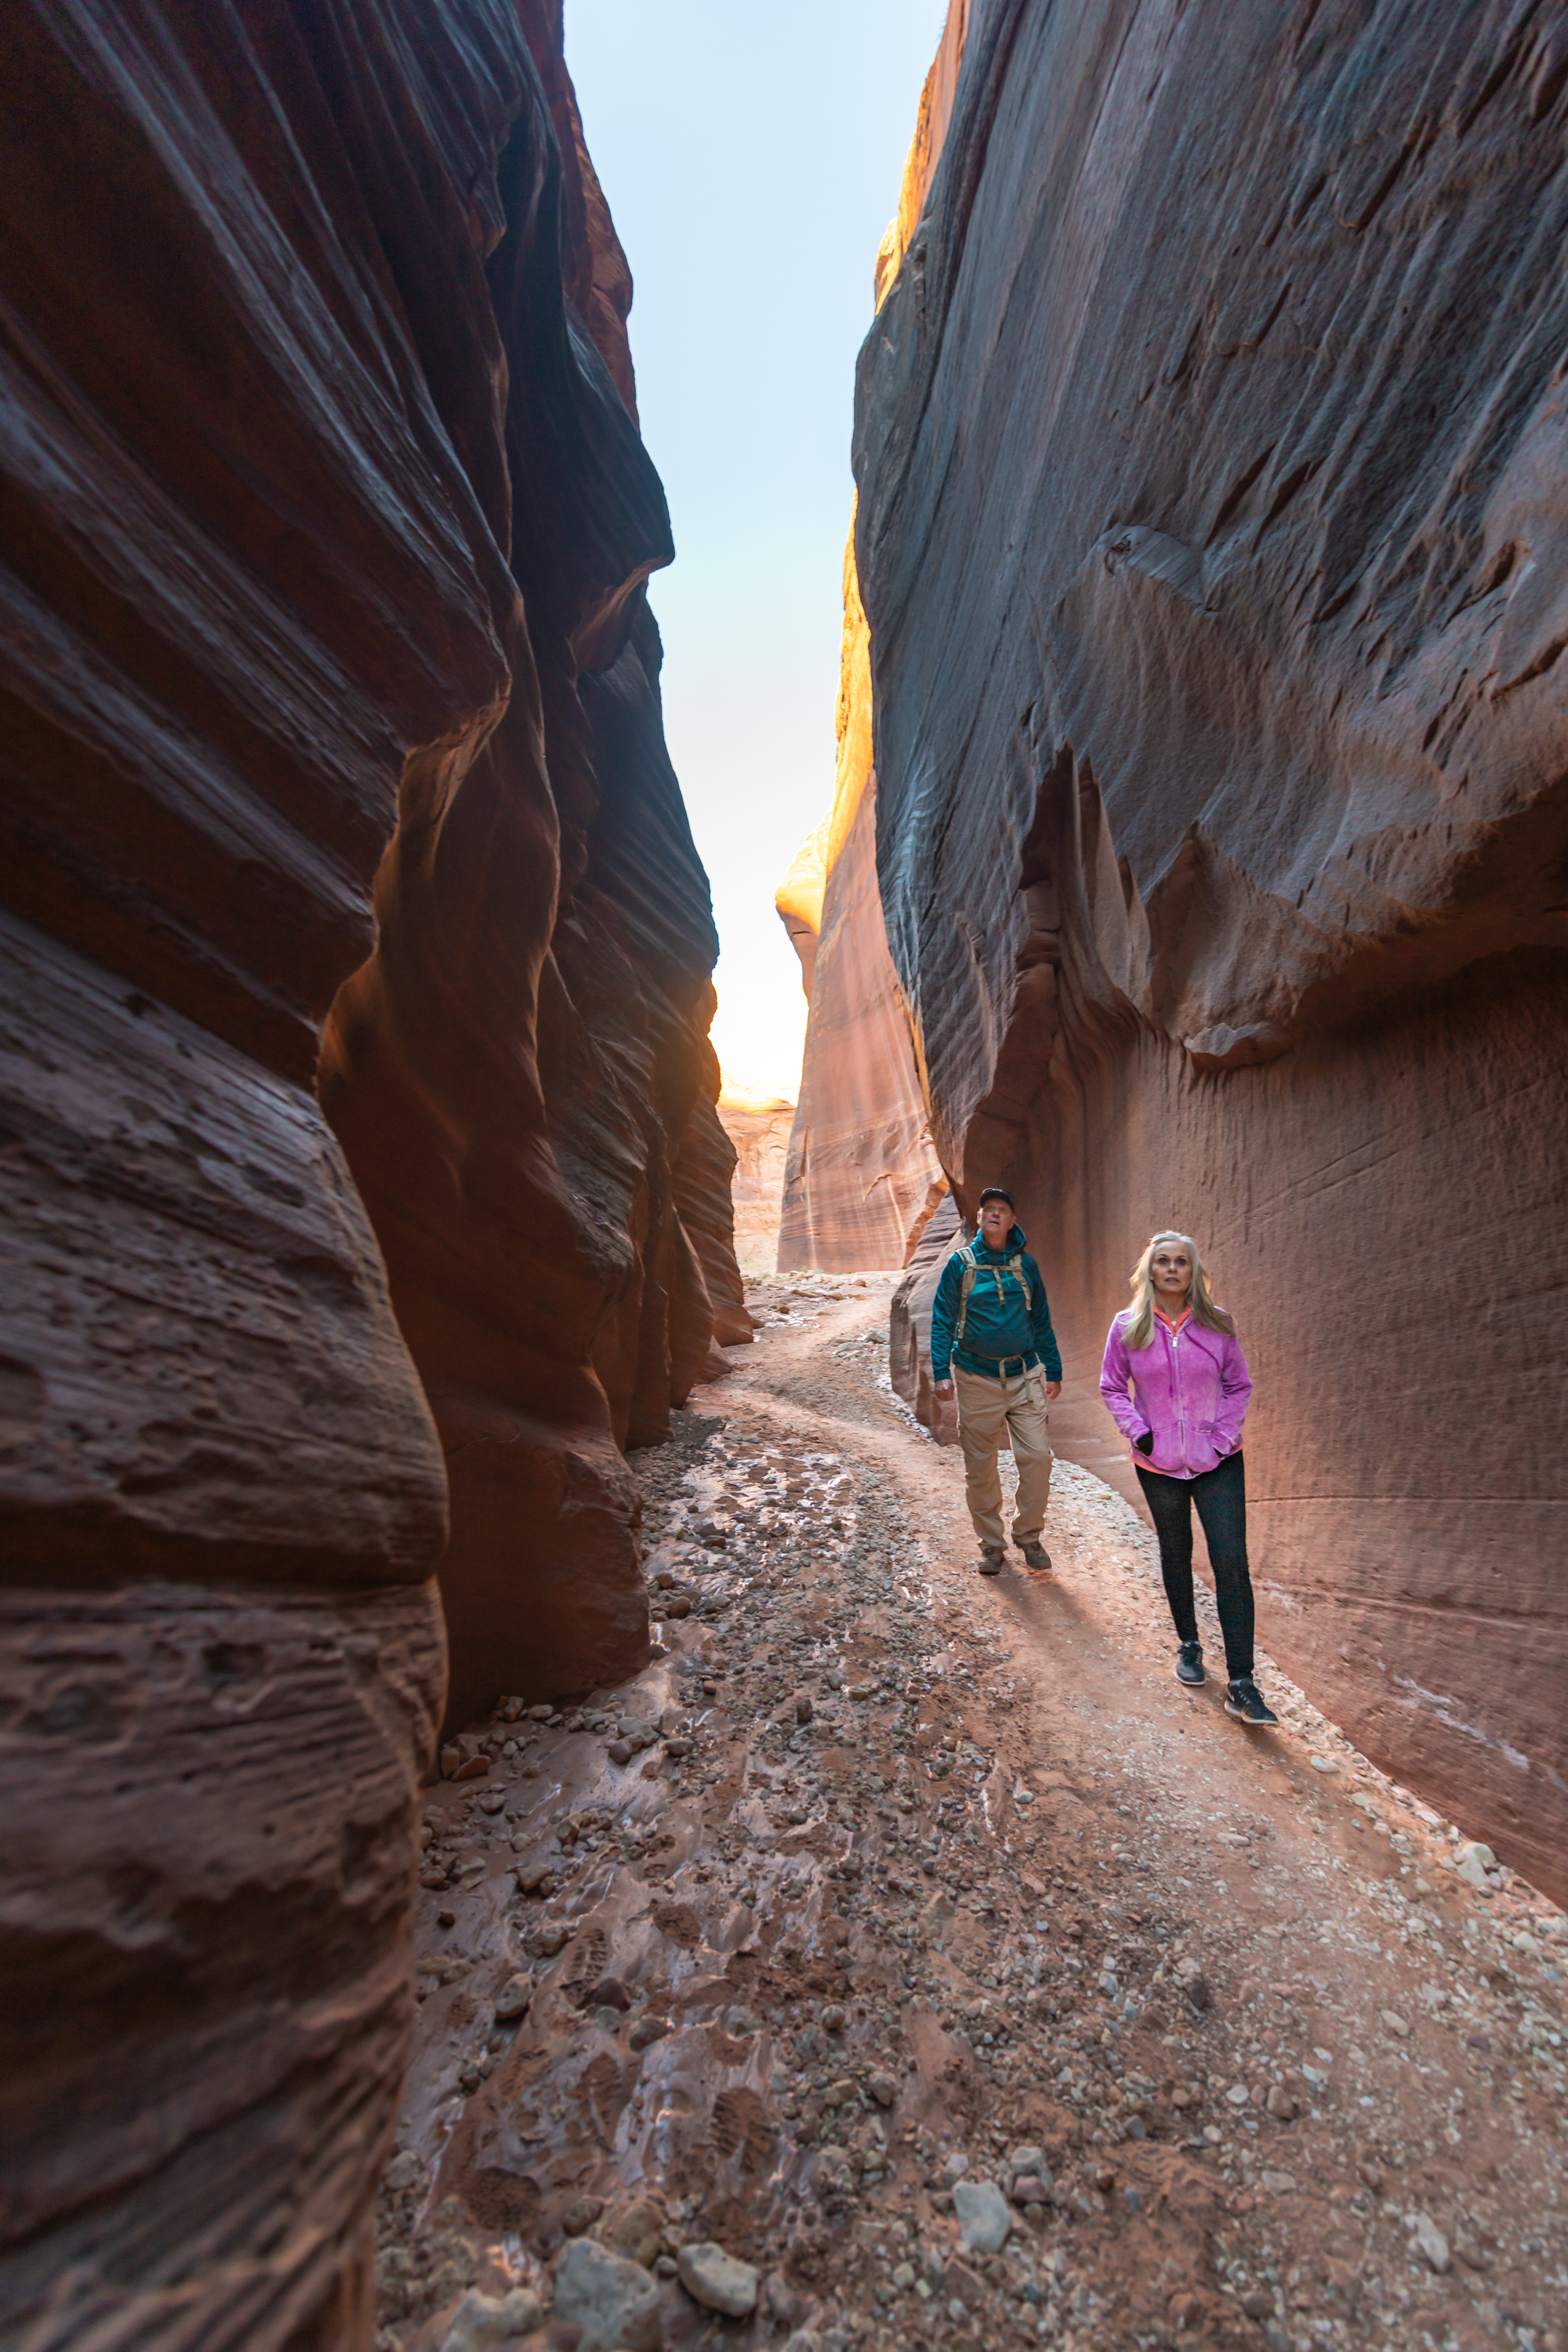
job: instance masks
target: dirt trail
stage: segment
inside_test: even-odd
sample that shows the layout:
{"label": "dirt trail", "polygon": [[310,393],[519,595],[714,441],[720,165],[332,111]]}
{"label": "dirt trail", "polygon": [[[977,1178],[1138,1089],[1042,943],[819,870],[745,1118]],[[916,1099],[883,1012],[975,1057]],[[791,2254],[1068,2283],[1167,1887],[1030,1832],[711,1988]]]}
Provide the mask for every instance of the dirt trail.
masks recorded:
{"label": "dirt trail", "polygon": [[[640,1455],[666,1651],[632,1686],[466,1734],[429,1800],[417,2053],[381,2218],[381,2349],[502,2341],[577,2346],[793,2343],[793,2352],[932,2345],[1381,2347],[1565,2348],[1568,2268],[1563,2181],[1567,1919],[1473,1853],[1452,1830],[1369,1768],[1262,1657],[1261,1680],[1287,1722],[1259,1737],[1223,1716],[1223,1685],[1180,1689],[1152,1538],[1118,1496],[1059,1464],[1047,1529],[1054,1575],[975,1576],[958,1458],[910,1427],[885,1382],[885,1280],[764,1285],[752,1303],[773,1314],[730,1380],[700,1392],[675,1444]],[[703,2309],[676,2273],[701,2286],[704,2241],[755,2267],[762,2292],[749,2318]],[[567,2283],[596,2256],[582,2237],[645,2263],[599,2273],[609,2318]],[[613,2305],[642,2279],[648,2307]]]}

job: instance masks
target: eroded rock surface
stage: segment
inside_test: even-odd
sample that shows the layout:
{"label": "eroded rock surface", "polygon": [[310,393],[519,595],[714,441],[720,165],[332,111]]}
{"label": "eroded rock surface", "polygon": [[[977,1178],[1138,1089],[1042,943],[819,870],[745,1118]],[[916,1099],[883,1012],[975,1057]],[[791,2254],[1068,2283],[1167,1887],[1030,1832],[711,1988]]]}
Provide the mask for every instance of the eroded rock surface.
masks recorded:
{"label": "eroded rock surface", "polygon": [[720,1116],[737,1155],[732,1191],[735,1249],[742,1272],[753,1277],[776,1269],[785,1169],[795,1106],[785,1099],[728,1093],[721,1097]]}
{"label": "eroded rock surface", "polygon": [[[481,256],[485,324],[512,358],[511,397],[491,422],[492,530],[510,566],[494,624],[511,667],[511,698],[477,744],[416,758],[404,784],[402,823],[378,879],[376,952],[340,995],[325,1046],[322,1093],[385,1252],[395,1306],[424,1381],[447,1455],[452,1528],[439,1573],[452,1655],[448,1718],[459,1723],[503,1687],[542,1693],[635,1665],[647,1638],[631,1485],[619,1449],[656,1439],[707,1361],[717,1303],[726,1336],[742,1312],[730,1234],[731,1150],[715,1114],[718,1070],[707,1039],[716,943],[707,887],[663,740],[658,682],[661,648],[641,583],[672,552],[662,490],[636,429],[623,318],[630,283],[582,144],[546,10],[523,18],[544,76],[498,160],[500,217]],[[584,321],[562,284],[561,239],[567,281],[608,288]]]}
{"label": "eroded rock surface", "polygon": [[[1537,261],[1568,226],[1560,158],[1568,99],[1557,20],[1390,4],[1287,17],[1268,9],[994,0],[968,10],[951,115],[924,205],[861,356],[857,402],[857,575],[870,628],[879,890],[941,1162],[968,1210],[984,1181],[1010,1181],[1047,1275],[1067,1369],[1057,1443],[1131,1491],[1094,1388],[1106,1328],[1147,1234],[1172,1224],[1201,1237],[1258,1376],[1247,1444],[1254,1555],[1282,1654],[1376,1757],[1445,1804],[1480,1801],[1496,1848],[1561,1892],[1568,1887],[1568,1666],[1555,1447],[1542,1400],[1563,1356],[1554,1297],[1533,1273],[1560,1234],[1568,1140],[1568,954],[1561,588],[1562,287]],[[1473,1314],[1424,1270],[1447,1234],[1478,1285]]]}
{"label": "eroded rock surface", "polygon": [[[4,34],[1,446],[6,772],[0,816],[0,1964],[6,1987],[0,2337],[45,2352],[88,2344],[348,2347],[366,2340],[372,2200],[406,2055],[414,1828],[446,1679],[435,1567],[453,1513],[447,1590],[458,1700],[638,1664],[647,1649],[634,1486],[616,1440],[658,1431],[707,1356],[729,1170],[705,1045],[712,928],[658,721],[658,646],[641,583],[669,549],[662,493],[637,438],[622,323],[630,285],[579,137],[552,8],[468,0],[147,9],[60,3],[13,12]],[[710,1211],[699,1246],[677,1196]]]}
{"label": "eroded rock surface", "polygon": [[876,865],[876,779],[871,766],[870,685],[867,626],[856,583],[853,543],[847,550],[835,799],[828,816],[803,847],[774,901],[801,958],[809,1010],[803,1074],[784,1177],[777,1265],[783,1271],[811,1267],[841,1271],[903,1266],[946,1182],[933,1153],[906,1008],[888,949]]}
{"label": "eroded rock surface", "polygon": [[893,1293],[889,1307],[889,1356],[891,1384],[918,1419],[940,1443],[957,1444],[959,1438],[956,1403],[936,1397],[931,1370],[931,1335],[935,1293],[946,1261],[962,1238],[957,1201],[950,1192],[942,1199],[925,1227],[903,1278]]}

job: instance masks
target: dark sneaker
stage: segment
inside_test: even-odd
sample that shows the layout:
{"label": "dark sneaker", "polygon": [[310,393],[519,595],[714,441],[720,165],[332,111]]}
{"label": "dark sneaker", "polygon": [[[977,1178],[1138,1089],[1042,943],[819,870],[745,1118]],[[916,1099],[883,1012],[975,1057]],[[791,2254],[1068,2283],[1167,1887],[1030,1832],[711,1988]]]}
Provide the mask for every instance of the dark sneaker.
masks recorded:
{"label": "dark sneaker", "polygon": [[1040,1572],[1048,1572],[1052,1565],[1050,1555],[1038,1541],[1025,1543],[1021,1549],[1026,1565],[1031,1570]]}
{"label": "dark sneaker", "polygon": [[986,1544],[981,1544],[977,1565],[979,1573],[987,1576],[995,1576],[1001,1572],[1004,1565],[1004,1553],[1001,1548]]}
{"label": "dark sneaker", "polygon": [[1176,1677],[1183,1684],[1191,1686],[1202,1686],[1206,1681],[1201,1642],[1196,1640],[1180,1644],[1175,1669]]}
{"label": "dark sneaker", "polygon": [[1226,1704],[1226,1712],[1249,1725],[1264,1727],[1278,1727],[1279,1719],[1266,1705],[1251,1675],[1230,1681]]}

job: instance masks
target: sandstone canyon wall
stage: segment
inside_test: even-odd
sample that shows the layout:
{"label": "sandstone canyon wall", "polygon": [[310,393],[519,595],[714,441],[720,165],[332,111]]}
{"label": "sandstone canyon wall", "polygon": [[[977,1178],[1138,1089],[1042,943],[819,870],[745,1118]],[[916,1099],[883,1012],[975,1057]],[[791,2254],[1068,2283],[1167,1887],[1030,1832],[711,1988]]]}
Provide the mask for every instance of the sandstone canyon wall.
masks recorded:
{"label": "sandstone canyon wall", "polygon": [[944,1185],[931,1143],[907,1012],[888,948],[876,866],[876,786],[870,754],[870,686],[867,626],[857,587],[852,542],[845,561],[845,607],[835,797],[829,815],[805,845],[776,895],[776,906],[800,957],[809,1006],[803,1074],[784,1177],[777,1267],[847,1271],[902,1266]]}
{"label": "sandstone canyon wall", "polygon": [[[777,1268],[848,1271],[901,1267],[910,1263],[948,1183],[931,1140],[915,1035],[889,950],[876,860],[876,802],[868,630],[859,590],[853,522],[844,561],[844,604],[834,799],[827,816],[805,845],[775,894],[776,908],[800,959],[809,1013],[801,1086],[784,1176]],[[876,259],[873,295],[880,306],[920,218],[942,148],[963,53],[969,0],[951,0],[942,41],[926,79],[895,211]]]}
{"label": "sandstone canyon wall", "polygon": [[408,1915],[419,1792],[444,1699],[440,1553],[457,1699],[588,1681],[645,1654],[633,1486],[616,1441],[656,1435],[708,1349],[731,1154],[713,1111],[708,900],[658,729],[658,645],[641,584],[670,551],[662,494],[636,433],[624,325],[630,284],[581,142],[552,9],[486,0],[129,5],[24,0],[0,31],[6,198],[0,222],[5,745],[0,895],[4,1113],[0,1373],[3,2216],[0,2339],[53,2347],[368,2346],[370,2198],[400,2083],[410,2011]]}
{"label": "sandstone canyon wall", "polygon": [[728,1091],[720,1097],[720,1118],[737,1156],[732,1182],[734,1248],[741,1268],[754,1278],[776,1269],[784,1175],[795,1106],[785,1099]]}
{"label": "sandstone canyon wall", "polygon": [[1568,1168],[1568,546],[1563,384],[1568,19],[1561,8],[1295,5],[975,0],[939,161],[859,362],[856,564],[870,629],[879,892],[941,1159],[965,1209],[986,1177],[1010,1179],[1049,1281],[1068,1373],[1057,1431],[1063,1450],[1127,1484],[1094,1384],[1106,1328],[1147,1234],[1172,1223],[1201,1236],[1251,1355],[1258,1392],[1247,1445],[1263,1638],[1379,1761],[1440,1800],[1559,1898],[1568,1888],[1568,1643],[1559,1400],[1566,1351],[1555,1263]]}

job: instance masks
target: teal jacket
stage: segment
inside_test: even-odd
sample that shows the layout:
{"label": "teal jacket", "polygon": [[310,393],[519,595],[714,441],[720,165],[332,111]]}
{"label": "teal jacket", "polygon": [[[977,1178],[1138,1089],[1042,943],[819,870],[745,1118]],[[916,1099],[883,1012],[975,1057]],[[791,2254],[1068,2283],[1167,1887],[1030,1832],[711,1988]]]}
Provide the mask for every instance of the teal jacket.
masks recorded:
{"label": "teal jacket", "polygon": [[[973,1244],[978,1269],[970,1294],[962,1347],[952,1346],[965,1267],[956,1250],[947,1260],[939,1281],[932,1309],[931,1355],[933,1380],[947,1381],[952,1360],[967,1371],[995,1378],[999,1362],[1023,1363],[1025,1370],[1043,1366],[1048,1381],[1062,1379],[1061,1361],[1051,1322],[1045,1286],[1036,1260],[1024,1250],[1026,1236],[1020,1225],[1013,1223],[1005,1250],[994,1251],[978,1239]],[[1028,1290],[1027,1304],[1018,1282],[999,1272],[1008,1256],[1018,1253]]]}

